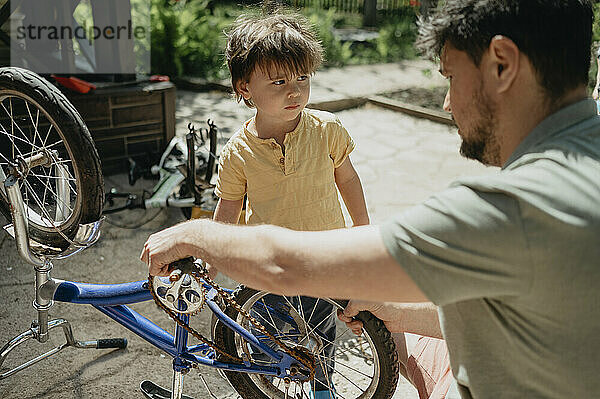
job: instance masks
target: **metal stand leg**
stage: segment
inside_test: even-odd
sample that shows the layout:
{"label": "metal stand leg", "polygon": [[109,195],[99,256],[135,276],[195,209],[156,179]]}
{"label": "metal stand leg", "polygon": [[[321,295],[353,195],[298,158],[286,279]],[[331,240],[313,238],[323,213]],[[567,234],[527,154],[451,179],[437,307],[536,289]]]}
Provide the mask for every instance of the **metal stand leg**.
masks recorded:
{"label": "metal stand leg", "polygon": [[66,347],[70,346],[81,349],[87,349],[124,348],[128,345],[126,338],[108,339],[104,339],[89,341],[76,341],[73,336],[71,327],[68,321],[61,319],[54,319],[44,324],[45,329],[40,329],[38,323],[34,321],[30,329],[11,340],[0,350],[0,367],[2,365],[11,351],[21,344],[31,339],[39,340],[41,331],[46,339],[50,330],[57,327],[62,327],[65,336],[66,342],[37,357],[7,371],[0,375],[0,380],[4,379],[34,364],[59,352]]}
{"label": "metal stand leg", "polygon": [[181,399],[183,392],[183,388],[184,376],[182,372],[180,371],[174,371],[173,373],[172,386],[172,390],[171,399]]}
{"label": "metal stand leg", "polygon": [[[127,340],[123,338],[88,341],[76,341],[73,336],[70,324],[64,319],[48,320],[48,312],[53,304],[53,298],[56,286],[55,282],[50,276],[53,266],[50,256],[32,251],[28,234],[28,222],[21,193],[19,189],[19,173],[14,171],[7,177],[1,175],[6,193],[11,205],[14,235],[19,253],[26,261],[34,266],[35,274],[35,299],[32,306],[37,310],[38,318],[32,324],[29,330],[17,336],[7,343],[0,351],[0,368],[11,351],[23,343],[31,339],[35,339],[41,343],[47,342],[50,329],[62,327],[66,342],[20,365],[0,374],[0,381],[36,363],[57,353],[66,347],[103,349],[108,348],[126,348]],[[76,236],[76,242],[71,241],[71,247],[62,253],[63,258],[94,243],[99,237],[100,221],[93,224],[80,226]],[[64,180],[58,187],[58,193],[64,205],[69,203],[70,188],[66,184],[66,172],[64,168],[59,167],[58,176]],[[56,220],[62,220],[67,210],[61,206],[57,206]],[[43,162],[41,157],[30,157],[26,162]]]}

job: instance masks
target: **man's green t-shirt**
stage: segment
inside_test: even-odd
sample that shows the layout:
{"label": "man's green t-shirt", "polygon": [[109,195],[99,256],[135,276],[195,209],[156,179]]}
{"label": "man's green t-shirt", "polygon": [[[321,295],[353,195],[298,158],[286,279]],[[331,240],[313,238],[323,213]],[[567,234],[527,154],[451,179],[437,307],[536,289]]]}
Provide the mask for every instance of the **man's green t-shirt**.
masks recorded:
{"label": "man's green t-shirt", "polygon": [[591,398],[600,396],[600,212],[600,118],[596,114],[596,104],[591,100],[584,100],[569,106],[546,118],[525,138],[502,169],[495,174],[461,180],[381,227],[381,234],[388,250],[427,296],[440,307],[440,321],[449,349],[452,368],[464,398]]}

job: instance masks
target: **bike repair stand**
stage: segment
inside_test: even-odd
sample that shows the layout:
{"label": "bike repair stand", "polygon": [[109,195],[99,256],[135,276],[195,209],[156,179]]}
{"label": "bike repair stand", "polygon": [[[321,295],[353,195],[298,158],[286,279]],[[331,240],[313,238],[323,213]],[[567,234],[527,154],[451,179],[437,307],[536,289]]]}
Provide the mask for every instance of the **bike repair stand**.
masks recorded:
{"label": "bike repair stand", "polygon": [[32,306],[37,310],[38,318],[32,322],[30,329],[15,337],[0,349],[0,368],[11,351],[21,344],[31,339],[36,339],[40,344],[48,341],[50,330],[57,327],[62,327],[65,336],[66,342],[20,365],[0,374],[0,381],[36,363],[57,353],[68,346],[84,349],[93,348],[97,349],[120,348],[125,348],[127,344],[126,338],[102,339],[90,341],[78,341],[74,339],[71,327],[68,321],[64,319],[58,319],[48,320],[48,313],[53,303],[54,293],[57,285],[56,281],[51,278],[50,273],[53,267],[52,259],[63,259],[80,251],[95,243],[99,237],[101,220],[91,224],[80,226],[70,246],[66,250],[49,247],[29,239],[28,228],[28,220],[26,216],[22,197],[18,182],[19,171],[13,169],[4,182],[4,188],[11,205],[13,224],[5,227],[6,231],[15,239],[19,253],[26,261],[34,266],[35,274],[35,299]]}

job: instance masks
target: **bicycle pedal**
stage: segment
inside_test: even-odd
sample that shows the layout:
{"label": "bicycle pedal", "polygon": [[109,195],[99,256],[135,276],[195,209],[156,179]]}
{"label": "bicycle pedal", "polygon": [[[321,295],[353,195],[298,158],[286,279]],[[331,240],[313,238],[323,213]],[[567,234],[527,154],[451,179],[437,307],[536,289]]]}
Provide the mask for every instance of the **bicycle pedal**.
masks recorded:
{"label": "bicycle pedal", "polygon": [[[172,395],[172,392],[148,380],[145,380],[140,383],[140,389],[144,396],[150,399],[171,399]],[[182,395],[180,399],[194,399],[191,397],[186,395]]]}

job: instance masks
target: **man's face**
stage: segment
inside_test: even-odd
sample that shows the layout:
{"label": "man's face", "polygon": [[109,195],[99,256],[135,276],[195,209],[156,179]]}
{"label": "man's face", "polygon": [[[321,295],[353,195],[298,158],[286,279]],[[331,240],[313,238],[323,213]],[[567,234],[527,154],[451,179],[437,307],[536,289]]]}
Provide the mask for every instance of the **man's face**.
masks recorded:
{"label": "man's face", "polygon": [[444,102],[444,110],[451,113],[458,127],[458,133],[462,140],[460,152],[465,157],[477,160],[487,165],[500,166],[500,148],[495,132],[496,122],[494,116],[495,105],[483,90],[483,77],[480,70],[466,53],[458,50],[448,43],[444,47],[441,55],[440,72],[449,80],[450,86]]}

